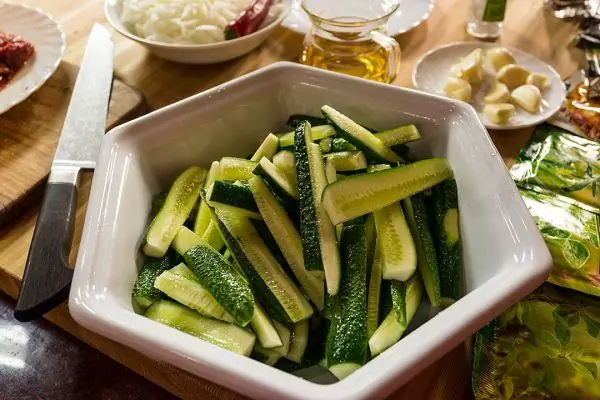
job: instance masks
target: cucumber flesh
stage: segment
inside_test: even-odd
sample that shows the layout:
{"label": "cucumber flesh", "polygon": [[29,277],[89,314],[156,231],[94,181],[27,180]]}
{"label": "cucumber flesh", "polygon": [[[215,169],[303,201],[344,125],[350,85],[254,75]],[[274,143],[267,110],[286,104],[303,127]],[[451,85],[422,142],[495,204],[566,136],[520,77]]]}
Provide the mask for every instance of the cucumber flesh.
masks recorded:
{"label": "cucumber flesh", "polygon": [[319,310],[323,310],[324,304],[324,289],[323,282],[314,276],[305,268],[303,254],[301,238],[293,224],[293,223],[260,177],[253,177],[249,182],[251,190],[264,221],[271,233],[295,277],[296,277],[302,288]]}
{"label": "cucumber flesh", "polygon": [[419,131],[415,125],[411,124],[380,132],[374,135],[383,142],[386,146],[390,147],[420,139],[421,135]]}
{"label": "cucumber flesh", "polygon": [[354,218],[382,208],[431,187],[452,176],[452,171],[446,159],[440,158],[434,158],[416,162],[411,164],[380,171],[364,174],[349,176],[345,179],[336,181],[325,188],[322,196],[323,204],[333,224],[338,224]]}
{"label": "cucumber flesh", "polygon": [[404,333],[414,316],[421,302],[423,291],[423,286],[419,277],[416,275],[408,281],[404,283],[405,287],[405,314],[404,321],[399,320],[397,310],[391,310],[384,320],[369,340],[369,349],[373,357],[379,354],[397,342]]}
{"label": "cucumber flesh", "polygon": [[146,311],[145,316],[160,323],[177,329],[184,332],[200,338],[208,342],[239,354],[249,356],[255,344],[255,336],[249,331],[238,326],[202,316],[196,312],[182,305],[166,300],[162,300],[155,303]]}
{"label": "cucumber flesh", "polygon": [[258,341],[263,348],[269,349],[283,346],[283,343],[274,324],[255,299],[254,314],[250,322],[250,325],[257,337]]}
{"label": "cucumber flesh", "polygon": [[252,176],[252,171],[256,168],[257,162],[235,157],[223,157],[219,163],[219,179],[223,180],[232,181],[240,180],[244,181],[250,179]]}
{"label": "cucumber flesh", "polygon": [[401,201],[405,212],[406,219],[416,246],[417,254],[417,265],[421,276],[430,302],[433,307],[441,307],[441,292],[439,270],[434,242],[430,230],[430,226],[427,215],[426,205],[424,200],[422,194],[417,194]]}
{"label": "cucumber flesh", "polygon": [[282,358],[281,354],[273,349],[268,348],[264,348],[260,343],[256,342],[253,350],[250,356],[254,359],[264,364],[272,366],[277,363],[277,361]]}
{"label": "cucumber flesh", "polygon": [[297,183],[296,164],[295,157],[293,152],[288,150],[282,150],[276,154],[273,158],[273,164],[283,172],[286,176],[291,185],[294,187],[297,193]]}
{"label": "cucumber flesh", "polygon": [[435,229],[433,230],[436,246],[439,270],[442,303],[449,304],[459,299],[461,292],[462,277],[460,247],[458,199],[457,186],[455,180],[449,178],[433,188],[433,195],[432,199],[434,216],[433,221]]}
{"label": "cucumber flesh", "polygon": [[299,322],[294,325],[291,330],[291,340],[289,350],[286,356],[286,358],[299,364],[301,363],[305,352],[307,347],[309,335],[310,322],[308,319]]}
{"label": "cucumber flesh", "polygon": [[[316,141],[324,139],[336,135],[336,130],[330,125],[315,125],[312,129],[312,139]],[[283,134],[280,134],[279,137],[280,148],[290,148],[294,146],[295,135],[295,131],[291,131]]]}
{"label": "cucumber flesh", "polygon": [[356,147],[349,142],[345,139],[338,137],[334,137],[332,140],[331,150],[332,152],[353,151],[357,150]]}
{"label": "cucumber flesh", "polygon": [[417,266],[417,254],[414,242],[401,207],[399,203],[395,203],[380,210],[374,212],[375,222],[379,244],[381,248],[382,260],[382,275],[384,279],[393,279],[403,281],[407,280],[415,273]]}
{"label": "cucumber flesh", "polygon": [[287,355],[289,351],[291,338],[291,333],[289,328],[281,323],[277,321],[273,321],[274,325],[283,344],[279,347],[273,348],[274,351],[278,353],[283,357]]}
{"label": "cucumber flesh", "polygon": [[164,204],[162,208],[152,221],[146,235],[145,244],[143,250],[146,255],[156,258],[162,258],[165,254],[171,243],[178,231],[183,225],[200,195],[200,191],[206,177],[207,171],[199,167],[190,167],[183,172],[175,181],[170,189]]}
{"label": "cucumber flesh", "polygon": [[216,208],[232,211],[251,218],[258,219],[262,219],[251,192],[247,186],[224,181],[217,180],[210,185],[206,191],[205,198],[209,206]]}
{"label": "cucumber flesh", "polygon": [[278,195],[291,198],[295,200],[298,199],[298,189],[291,184],[284,173],[266,158],[262,158],[259,162],[253,173],[264,178]]}
{"label": "cucumber flesh", "polygon": [[[326,352],[327,365],[332,373],[341,378],[354,371],[356,366],[362,365],[366,362],[367,352],[367,311],[366,264],[367,260],[366,239],[366,233],[364,224],[354,224],[349,226],[344,226],[341,237],[340,249],[343,266],[340,291],[337,297],[327,337]],[[345,365],[351,364],[351,368]]]}
{"label": "cucumber flesh", "polygon": [[333,160],[327,159],[325,161],[325,171],[328,184],[330,184],[336,181],[338,175]]}
{"label": "cucumber flesh", "polygon": [[368,166],[367,167],[367,172],[374,172],[379,171],[386,170],[391,168],[391,165],[387,164],[373,164]]}
{"label": "cucumber flesh", "polygon": [[[210,222],[212,218],[212,214],[209,209],[209,207],[204,198],[200,202],[199,210],[198,210],[194,224],[194,231],[197,235],[202,236],[208,228]],[[214,161],[211,165],[206,179],[204,185],[205,188],[211,185],[214,181],[218,179],[219,171],[219,161]]]}
{"label": "cucumber flesh", "polygon": [[337,152],[324,155],[326,162],[331,161],[336,171],[352,171],[366,169],[367,167],[367,161],[365,156],[362,151],[347,151],[343,152]]}
{"label": "cucumber flesh", "polygon": [[351,363],[342,363],[344,364],[339,364],[329,367],[329,371],[334,375],[340,380],[344,379],[346,377],[354,372],[362,366],[361,364]]}
{"label": "cucumber flesh", "polygon": [[369,281],[367,305],[367,336],[370,338],[378,327],[379,321],[379,307],[382,276],[382,256],[380,247],[377,240]]}
{"label": "cucumber flesh", "polygon": [[174,245],[179,254],[183,256],[185,263],[194,274],[197,280],[231,316],[238,325],[246,326],[254,314],[254,300],[248,282],[237,272],[233,266],[226,261],[220,253],[205,243],[196,235],[186,228],[182,228],[176,237]]}
{"label": "cucumber flesh", "polygon": [[264,139],[264,140],[251,158],[251,161],[257,162],[264,157],[270,160],[274,155],[277,151],[279,146],[279,141],[278,137],[271,133]]}
{"label": "cucumber flesh", "polygon": [[219,304],[210,293],[198,283],[193,273],[184,264],[180,264],[171,270],[163,272],[156,280],[154,284],[156,288],[160,290],[172,299],[196,311],[205,316],[221,320],[227,322],[233,322],[232,318]]}
{"label": "cucumber flesh", "polygon": [[323,139],[318,143],[321,149],[322,153],[327,153],[331,152],[331,148],[333,139],[333,137],[330,137]]}
{"label": "cucumber flesh", "polygon": [[312,307],[299,290],[285,273],[264,243],[257,232],[248,219],[226,213],[219,210],[214,210],[230,238],[226,241],[230,249],[252,285],[256,294],[267,312],[271,317],[282,322],[296,322],[310,317],[313,313]]}
{"label": "cucumber flesh", "polygon": [[331,107],[326,105],[320,109],[330,124],[335,127],[336,131],[345,139],[351,143],[359,149],[364,151],[366,156],[373,161],[397,163],[403,160],[372,133],[346,116]]}
{"label": "cucumber flesh", "polygon": [[325,270],[327,292],[333,296],[338,292],[340,279],[340,260],[335,229],[327,215],[320,200],[327,181],[322,155],[319,146],[312,142],[311,126],[307,123],[302,123],[296,129],[295,150],[297,165],[300,199],[300,221],[301,235],[305,265],[308,270]]}
{"label": "cucumber flesh", "polygon": [[150,259],[144,263],[134,284],[132,295],[133,299],[138,305],[144,309],[148,307],[153,303],[163,298],[162,292],[154,287],[154,282],[158,276],[171,267],[174,258],[170,256],[171,252],[169,252],[161,259]]}
{"label": "cucumber flesh", "polygon": [[207,228],[201,238],[205,242],[216,250],[220,252],[225,245],[222,238],[217,225],[214,221],[211,220]]}

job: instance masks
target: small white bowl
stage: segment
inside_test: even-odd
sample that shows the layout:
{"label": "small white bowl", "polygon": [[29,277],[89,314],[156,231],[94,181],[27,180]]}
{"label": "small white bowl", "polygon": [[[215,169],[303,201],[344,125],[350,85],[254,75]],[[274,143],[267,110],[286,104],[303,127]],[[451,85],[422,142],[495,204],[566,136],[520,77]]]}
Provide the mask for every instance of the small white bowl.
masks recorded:
{"label": "small white bowl", "polygon": [[209,64],[227,61],[241,56],[250,52],[263,43],[272,32],[283,22],[290,10],[290,0],[281,0],[283,9],[274,21],[251,34],[240,38],[211,44],[179,44],[163,43],[145,39],[135,35],[127,29],[121,20],[122,0],[107,0],[105,4],[105,16],[112,27],[126,37],[143,45],[156,56],[171,61],[188,64]]}
{"label": "small white bowl", "polygon": [[[91,191],[84,229],[70,293],[69,310],[75,320],[87,328],[146,354],[254,398],[263,399],[349,400],[383,398],[541,284],[548,276],[552,263],[549,251],[493,143],[471,106],[464,103],[416,91],[286,62],[271,65],[117,127],[104,137]],[[465,296],[408,334],[397,343],[342,381],[328,385],[314,383],[234,353],[136,314],[132,306],[131,290],[137,275],[139,240],[146,225],[153,194],[167,187],[181,170],[191,165],[206,167],[223,156],[244,156],[255,150],[268,133],[289,130],[284,124],[290,114],[319,115],[322,104],[330,104],[368,126],[381,130],[408,123],[416,123],[424,138],[409,145],[418,157],[446,156],[454,171],[459,193],[461,245]]]}

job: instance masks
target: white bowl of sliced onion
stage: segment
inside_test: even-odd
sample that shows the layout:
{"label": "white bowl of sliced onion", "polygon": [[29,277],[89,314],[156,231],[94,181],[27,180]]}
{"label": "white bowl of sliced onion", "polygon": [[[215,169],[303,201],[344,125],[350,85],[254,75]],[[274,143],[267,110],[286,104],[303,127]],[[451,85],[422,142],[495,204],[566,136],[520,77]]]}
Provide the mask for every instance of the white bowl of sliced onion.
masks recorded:
{"label": "white bowl of sliced onion", "polygon": [[291,0],[107,0],[105,4],[105,15],[111,26],[121,34],[143,45],[156,56],[179,63],[194,64],[207,64],[228,61],[248,53],[263,43],[272,32],[280,25],[290,11]]}

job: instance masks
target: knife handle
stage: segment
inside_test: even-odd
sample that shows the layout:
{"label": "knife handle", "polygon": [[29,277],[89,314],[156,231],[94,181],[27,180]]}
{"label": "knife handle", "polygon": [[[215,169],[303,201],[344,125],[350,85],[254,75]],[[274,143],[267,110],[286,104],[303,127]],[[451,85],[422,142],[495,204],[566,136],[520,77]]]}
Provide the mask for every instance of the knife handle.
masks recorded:
{"label": "knife handle", "polygon": [[77,187],[79,180],[79,168],[71,167],[58,168],[54,167],[49,177],[44,196],[41,209],[37,221],[25,268],[23,280],[14,313],[15,318],[20,321],[29,321],[37,318],[54,308],[68,298],[73,271],[67,264],[72,243],[77,196]]}

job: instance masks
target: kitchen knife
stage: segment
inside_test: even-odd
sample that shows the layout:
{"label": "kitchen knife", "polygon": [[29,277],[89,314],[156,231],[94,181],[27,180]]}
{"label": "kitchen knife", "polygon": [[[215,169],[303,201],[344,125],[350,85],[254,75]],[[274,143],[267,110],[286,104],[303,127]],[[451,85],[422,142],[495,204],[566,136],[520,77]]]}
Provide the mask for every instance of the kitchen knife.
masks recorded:
{"label": "kitchen knife", "polygon": [[46,187],[41,209],[37,221],[25,268],[22,284],[14,313],[15,318],[20,321],[28,321],[39,317],[67,299],[70,287],[73,271],[67,264],[72,243],[77,197],[77,188],[81,169],[94,169],[104,131],[112,83],[113,65],[113,43],[109,32],[101,25],[95,24],[92,29],[71,98]]}

